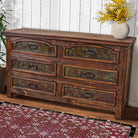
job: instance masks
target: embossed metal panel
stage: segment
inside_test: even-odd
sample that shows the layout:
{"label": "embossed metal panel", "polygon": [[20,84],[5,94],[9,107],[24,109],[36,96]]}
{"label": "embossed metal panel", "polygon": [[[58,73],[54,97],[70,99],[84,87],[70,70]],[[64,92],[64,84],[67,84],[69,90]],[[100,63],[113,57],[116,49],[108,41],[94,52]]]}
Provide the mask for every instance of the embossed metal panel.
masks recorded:
{"label": "embossed metal panel", "polygon": [[82,61],[82,59],[87,60],[94,60],[103,62],[116,63],[118,62],[118,57],[119,59],[118,54],[120,53],[116,52],[115,52],[110,49],[98,47],[88,46],[72,46],[74,47],[65,48],[65,57],[68,58],[76,58],[80,59],[80,57]]}
{"label": "embossed metal panel", "polygon": [[12,63],[12,68],[17,69],[23,70],[26,71],[30,71],[44,73],[48,75],[56,76],[56,64],[52,63],[46,63],[44,64],[35,62],[21,61],[17,60],[13,60]]}
{"label": "embossed metal panel", "polygon": [[99,90],[91,89],[80,87],[76,86],[78,87],[67,85],[63,85],[62,90],[63,88],[62,92],[63,96],[72,98],[74,97],[75,98],[79,98],[83,99],[90,100],[98,101],[107,103],[114,104],[115,100],[115,92],[107,92]]}
{"label": "embossed metal panel", "polygon": [[45,82],[47,81],[43,82],[33,81],[17,78],[12,78],[12,86],[16,86],[20,87],[25,88],[36,90],[37,90],[50,93],[53,94],[55,94],[55,90],[56,84],[52,82]]}
{"label": "embossed metal panel", "polygon": [[13,43],[13,47],[12,45],[13,50],[16,50],[28,52],[38,53],[51,55],[52,56],[56,56],[56,47],[51,45],[49,45],[45,43],[41,43],[32,41],[33,42],[29,41],[20,41],[22,42]]}
{"label": "embossed metal panel", "polygon": [[96,69],[98,70],[92,69],[88,69],[77,67],[64,66],[64,77],[66,78],[81,79],[92,80],[96,81],[113,83],[117,83],[117,72],[115,71],[116,72],[110,71],[100,70]]}

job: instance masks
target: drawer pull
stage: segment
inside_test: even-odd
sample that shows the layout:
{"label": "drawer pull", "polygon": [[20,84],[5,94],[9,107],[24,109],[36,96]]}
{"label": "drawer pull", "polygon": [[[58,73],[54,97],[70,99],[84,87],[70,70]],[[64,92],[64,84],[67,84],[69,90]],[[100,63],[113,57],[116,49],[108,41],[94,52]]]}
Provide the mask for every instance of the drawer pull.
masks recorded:
{"label": "drawer pull", "polygon": [[29,43],[29,46],[30,50],[35,50],[39,47],[37,45],[33,43]]}
{"label": "drawer pull", "polygon": [[33,83],[30,83],[29,86],[29,88],[34,89],[38,88],[37,87],[37,85]]}
{"label": "drawer pull", "polygon": [[93,56],[97,53],[93,50],[84,50],[84,52],[88,55]]}
{"label": "drawer pull", "polygon": [[89,97],[93,98],[93,97],[92,93],[90,93],[86,92],[85,95],[85,97]]}
{"label": "drawer pull", "polygon": [[86,72],[85,74],[84,72],[84,77],[87,78],[94,78],[95,76],[95,74],[91,72]]}
{"label": "drawer pull", "polygon": [[35,70],[39,69],[38,68],[38,66],[33,64],[29,65],[29,68]]}

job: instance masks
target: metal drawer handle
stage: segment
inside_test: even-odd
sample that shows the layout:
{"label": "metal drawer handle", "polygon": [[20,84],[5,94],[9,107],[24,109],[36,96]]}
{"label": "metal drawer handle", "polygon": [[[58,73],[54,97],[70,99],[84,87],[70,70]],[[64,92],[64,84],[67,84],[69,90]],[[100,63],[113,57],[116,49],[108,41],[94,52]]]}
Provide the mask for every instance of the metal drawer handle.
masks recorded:
{"label": "metal drawer handle", "polygon": [[37,70],[38,68],[38,66],[33,64],[30,64],[29,67],[30,69]]}
{"label": "metal drawer handle", "polygon": [[29,46],[30,50],[35,50],[39,47],[37,45],[33,43],[29,43]]}
{"label": "metal drawer handle", "polygon": [[84,50],[84,52],[88,55],[93,56],[97,53],[93,50]]}
{"label": "metal drawer handle", "polygon": [[84,96],[89,97],[93,98],[93,94],[91,93],[86,92],[85,94],[87,94]]}
{"label": "metal drawer handle", "polygon": [[34,89],[38,88],[37,87],[37,85],[33,83],[30,83],[29,86],[29,88]]}
{"label": "metal drawer handle", "polygon": [[91,72],[86,72],[85,74],[84,72],[84,77],[86,78],[90,78],[88,79],[93,78],[95,77],[95,74]]}

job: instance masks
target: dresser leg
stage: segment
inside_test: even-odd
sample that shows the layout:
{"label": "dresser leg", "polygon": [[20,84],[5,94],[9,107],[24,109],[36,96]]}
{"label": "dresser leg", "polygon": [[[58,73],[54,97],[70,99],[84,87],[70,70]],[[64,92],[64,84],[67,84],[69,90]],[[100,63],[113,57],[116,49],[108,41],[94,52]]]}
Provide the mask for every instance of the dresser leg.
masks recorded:
{"label": "dresser leg", "polygon": [[13,94],[12,93],[8,93],[7,96],[7,97],[12,98]]}
{"label": "dresser leg", "polygon": [[115,119],[121,120],[122,119],[123,119],[124,112],[124,108],[117,109],[116,107],[115,114]]}
{"label": "dresser leg", "polygon": [[120,120],[122,119],[122,115],[117,114],[119,113],[116,114],[115,112],[115,119]]}

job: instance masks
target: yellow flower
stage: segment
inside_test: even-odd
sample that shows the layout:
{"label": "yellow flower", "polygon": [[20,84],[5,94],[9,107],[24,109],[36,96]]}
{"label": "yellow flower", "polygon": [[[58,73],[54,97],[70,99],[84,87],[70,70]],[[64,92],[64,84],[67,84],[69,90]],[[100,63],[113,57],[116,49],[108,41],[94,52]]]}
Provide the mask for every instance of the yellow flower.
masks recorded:
{"label": "yellow flower", "polygon": [[119,9],[117,13],[117,19],[115,20],[119,21],[121,19],[122,15],[121,16],[122,12],[122,9]]}
{"label": "yellow flower", "polygon": [[104,5],[105,7],[106,8],[102,11],[98,11],[97,16],[97,18],[95,18],[99,21],[98,22],[104,23],[106,21],[120,21],[118,22],[122,23],[126,21],[129,20],[135,16],[135,14],[131,11],[135,8],[133,7],[131,7],[129,3],[128,4],[126,0],[110,0],[110,2],[109,3]]}

